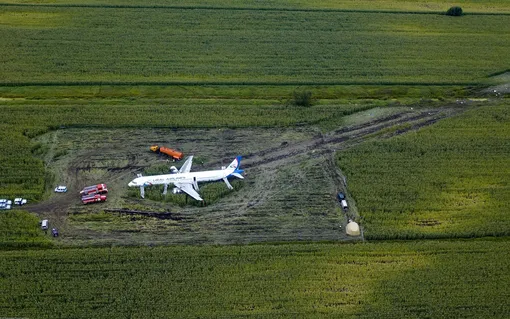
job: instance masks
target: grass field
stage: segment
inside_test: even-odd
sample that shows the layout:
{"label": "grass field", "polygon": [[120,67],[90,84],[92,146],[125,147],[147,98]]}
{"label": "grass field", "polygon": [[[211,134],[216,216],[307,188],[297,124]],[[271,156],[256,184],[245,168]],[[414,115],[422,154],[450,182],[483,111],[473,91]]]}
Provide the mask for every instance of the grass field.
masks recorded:
{"label": "grass field", "polygon": [[3,6],[0,15],[0,36],[4,40],[0,52],[0,85],[79,83],[85,84],[112,83],[197,84],[259,84],[282,85],[305,83],[310,85],[325,84],[400,84],[405,83],[428,84],[480,84],[490,75],[508,68],[510,46],[508,17],[504,15],[467,15],[459,19],[437,14],[429,14],[260,10],[165,8],[130,8],[15,6]]}
{"label": "grass field", "polygon": [[216,0],[196,0],[192,1],[184,0],[175,0],[170,3],[164,0],[149,0],[142,3],[138,0],[84,0],[80,1],[58,0],[33,1],[21,0],[3,0],[2,4],[20,4],[30,6],[52,5],[97,6],[129,6],[142,7],[144,6],[188,8],[200,7],[209,8],[234,8],[272,10],[338,10],[345,11],[350,10],[373,11],[391,11],[424,12],[441,13],[446,11],[450,7],[456,5],[462,7],[467,14],[474,13],[488,13],[492,14],[505,13],[510,13],[510,10],[505,0],[486,0],[482,1],[472,0],[461,0],[449,3],[441,0],[424,1],[404,0],[379,0],[375,1],[365,0],[315,0],[311,1],[299,0],[267,1],[247,0],[249,1],[237,0],[220,1]]}
{"label": "grass field", "polygon": [[[510,111],[510,6],[507,0],[414,1],[410,0],[225,0],[2,0],[0,10],[0,198],[28,197],[26,210],[0,211],[0,318],[325,318],[509,318],[510,218]],[[209,203],[205,208],[178,195],[162,196],[160,188],[147,189],[147,199],[139,200],[138,191],[125,185],[137,173],[152,174],[166,171],[171,163],[146,149],[152,143],[174,146],[195,157],[194,170],[217,168],[242,153],[246,179],[233,184],[236,190],[229,192],[223,183],[204,185],[200,190]],[[106,181],[110,189],[107,203],[82,206],[77,192],[82,186]],[[312,107],[298,107],[291,101],[294,92],[312,93]],[[58,239],[43,233],[37,221],[45,217],[61,231]],[[348,217],[360,222],[364,236],[350,237],[344,231]],[[343,212],[334,194],[345,191],[351,210]],[[443,13],[454,4],[464,8],[463,17],[447,17]],[[54,194],[51,189],[62,182],[70,188],[67,194]]]}
{"label": "grass field", "polygon": [[[370,2],[308,2],[296,1],[264,3],[231,1],[218,4],[209,1],[190,3],[176,2],[169,6],[157,1],[142,4],[130,1],[114,2],[109,6],[97,1],[85,1],[81,3],[8,1],[1,4],[0,33],[6,41],[0,50],[1,111],[3,115],[0,144],[5,151],[0,159],[4,168],[1,173],[0,196],[23,196],[33,200],[42,200],[45,187],[53,178],[44,170],[49,161],[42,161],[49,145],[31,142],[30,138],[60,127],[175,127],[198,128],[283,127],[297,125],[314,125],[332,130],[347,115],[376,106],[397,105],[402,100],[423,97],[438,99],[440,105],[447,98],[471,96],[479,91],[466,88],[466,84],[477,86],[490,84],[488,76],[508,69],[509,27],[506,15],[471,14],[457,19],[438,14],[440,2],[377,1],[369,13],[365,11]],[[480,227],[463,226],[453,231],[447,221],[429,215],[414,217],[413,227],[421,231],[399,232],[403,236],[443,236],[439,229],[446,226],[456,236],[488,234],[506,234],[505,225]],[[408,211],[418,198],[416,190],[393,194],[397,199],[406,198],[398,208],[375,205],[357,193],[360,186],[353,184],[354,193],[367,212],[367,219],[378,209],[401,212]],[[312,108],[292,107],[288,100],[295,89],[312,90],[318,100]],[[504,11],[504,1],[483,2],[465,1],[461,3],[475,12]],[[447,205],[462,205],[473,209],[469,192],[452,198],[437,198],[440,212]],[[345,101],[354,98],[382,98],[386,101]],[[389,134],[410,127],[394,127],[380,133]],[[430,188],[453,187],[446,181]],[[507,165],[504,159],[486,165]],[[64,156],[67,151],[63,149],[53,156]],[[349,153],[363,152],[362,147]],[[422,10],[423,14],[408,13]],[[401,143],[397,139],[387,143]],[[499,145],[499,140],[489,145]]]}
{"label": "grass field", "polygon": [[[202,85],[198,86],[186,85],[85,85],[63,86],[6,86],[0,87],[0,103],[12,105],[28,105],[36,103],[61,105],[70,104],[100,104],[105,105],[128,103],[179,104],[207,103],[236,104],[262,104],[273,103],[284,104],[293,97],[294,92],[310,91],[317,103],[334,104],[357,103],[361,100],[397,100],[400,104],[423,98],[432,99],[450,99],[471,97],[478,96],[479,86],[469,87],[455,85],[310,85]],[[490,79],[496,84],[505,82],[494,77]]]}
{"label": "grass field", "polygon": [[24,211],[8,211],[0,213],[0,223],[2,231],[0,233],[0,249],[16,249],[28,247],[48,247],[52,246],[51,240],[42,233],[39,228],[39,219],[35,216]]}
{"label": "grass field", "polygon": [[121,100],[90,100],[52,101],[0,101],[0,112],[6,115],[0,124],[3,132],[0,136],[0,147],[4,150],[0,156],[0,160],[3,168],[0,173],[0,198],[4,196],[13,197],[24,196],[32,200],[40,200],[49,177],[45,173],[45,164],[40,160],[49,146],[29,140],[51,129],[62,127],[88,127],[175,128],[199,128],[228,127],[232,128],[251,127],[285,127],[297,125],[316,124],[335,121],[340,122],[342,117],[378,104],[373,102],[350,102],[342,105],[334,104],[319,104],[309,108],[292,106],[284,102],[275,100],[272,105],[265,101],[252,100],[248,101],[224,101],[212,99],[187,101],[182,99],[176,100],[147,100],[143,101]]}
{"label": "grass field", "polygon": [[508,236],[510,228],[509,210],[510,196],[510,146],[508,138],[510,134],[510,113],[508,103],[498,106],[479,108],[467,112],[461,116],[445,120],[432,127],[383,141],[377,141],[338,153],[339,164],[347,176],[349,188],[357,202],[364,223],[367,237],[372,239],[395,238],[449,237]]}
{"label": "grass field", "polygon": [[473,241],[436,241],[343,245],[327,244],[178,247],[129,248],[29,250],[25,251],[0,251],[0,311],[3,316],[48,318],[57,316],[79,318],[216,317],[311,318],[327,316],[357,318],[438,318],[443,316],[469,318],[506,318],[510,310],[508,302],[510,255],[508,240],[477,240]]}
{"label": "grass field", "polygon": [[[2,155],[6,168],[2,173],[1,194],[16,196],[23,190],[30,199],[40,199],[47,176],[43,172],[43,163],[31,156],[45,151],[38,145],[31,145],[27,139],[46,131],[48,127],[91,125],[108,126],[207,127],[284,126],[325,122],[365,108],[346,98],[414,99],[423,97],[440,99],[472,96],[472,91],[463,84],[487,85],[488,75],[506,69],[508,64],[508,26],[505,16],[474,15],[456,19],[434,14],[412,14],[279,10],[260,10],[165,8],[130,8],[15,6],[4,5],[0,14],[0,33],[6,41],[0,50],[0,87],[3,131],[8,133],[0,137],[7,152]],[[287,102],[294,90],[310,90],[319,101],[313,110],[289,107]],[[17,84],[40,84],[36,86],[17,86]],[[390,104],[392,100],[371,103]],[[289,3],[299,8],[302,3]],[[73,86],[52,86],[67,83]]]}

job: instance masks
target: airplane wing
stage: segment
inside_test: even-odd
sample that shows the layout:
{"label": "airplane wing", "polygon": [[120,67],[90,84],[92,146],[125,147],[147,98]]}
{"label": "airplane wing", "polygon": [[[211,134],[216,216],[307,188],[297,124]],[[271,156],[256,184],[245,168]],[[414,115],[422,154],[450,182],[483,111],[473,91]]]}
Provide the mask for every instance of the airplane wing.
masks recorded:
{"label": "airplane wing", "polygon": [[203,200],[200,196],[193,188],[192,184],[190,183],[174,183],[174,185],[195,199],[200,201],[204,201]]}
{"label": "airplane wing", "polygon": [[179,170],[179,173],[189,173],[192,165],[192,162],[193,156],[189,156],[185,162],[181,167]]}

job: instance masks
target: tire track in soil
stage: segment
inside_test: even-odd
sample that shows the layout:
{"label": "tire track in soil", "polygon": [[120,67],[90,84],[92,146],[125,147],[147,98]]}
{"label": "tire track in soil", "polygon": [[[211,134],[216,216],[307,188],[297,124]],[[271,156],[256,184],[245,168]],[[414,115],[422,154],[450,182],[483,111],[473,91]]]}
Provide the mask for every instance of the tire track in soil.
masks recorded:
{"label": "tire track in soil", "polygon": [[[438,120],[452,116],[464,111],[464,109],[458,108],[440,108],[442,109],[427,110],[419,112],[407,113],[399,113],[369,122],[336,130],[327,134],[319,136],[311,140],[275,147],[252,153],[243,156],[243,169],[264,165],[292,158],[302,154],[320,155],[353,146],[362,142],[369,135],[393,126],[411,123],[411,128],[396,132],[400,134],[436,123]],[[220,161],[226,162],[227,158],[224,158]],[[395,136],[393,134],[386,137]]]}
{"label": "tire track in soil", "polygon": [[[436,123],[438,120],[458,114],[465,109],[447,107],[439,109],[429,109],[410,112],[406,111],[369,122],[336,130],[327,134],[317,136],[308,140],[294,143],[286,143],[279,147],[273,147],[248,154],[243,157],[242,169],[251,168],[250,175],[255,170],[260,172],[275,171],[286,165],[298,164],[307,158],[326,157],[324,168],[336,189],[345,191],[352,203],[346,218],[358,216],[354,200],[349,196],[343,175],[336,165],[334,153],[336,151],[352,147],[365,141],[373,134],[385,129],[400,125],[407,124],[400,130],[392,131],[390,130],[386,133],[373,138],[387,138]],[[221,211],[235,211],[240,216],[245,216],[250,209],[262,204],[273,195],[270,186],[267,190],[252,189],[250,193],[245,194],[244,203],[221,203]],[[266,229],[269,233],[267,238],[259,238],[261,234],[259,229],[252,234],[246,233],[246,229],[225,229],[224,232],[234,233],[239,232],[241,241],[246,243],[263,241],[268,239],[296,240],[292,234],[283,234]],[[253,228],[262,227],[255,219],[250,224]],[[259,174],[258,178],[267,179],[267,174]],[[206,208],[202,213],[206,214],[213,213]],[[224,212],[217,217],[226,217]],[[268,179],[263,183],[272,183]],[[312,236],[310,240],[318,239]],[[218,226],[226,226],[222,224]]]}

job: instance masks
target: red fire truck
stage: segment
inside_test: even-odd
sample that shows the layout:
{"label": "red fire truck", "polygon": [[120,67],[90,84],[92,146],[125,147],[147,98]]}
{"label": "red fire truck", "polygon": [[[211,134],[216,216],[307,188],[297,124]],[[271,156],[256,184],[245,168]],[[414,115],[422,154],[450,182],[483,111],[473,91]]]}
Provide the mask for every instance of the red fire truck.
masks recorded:
{"label": "red fire truck", "polygon": [[83,196],[82,199],[81,198],[83,204],[86,204],[98,202],[103,202],[107,200],[107,196],[105,195],[95,194],[93,195]]}
{"label": "red fire truck", "polygon": [[108,193],[108,190],[106,184],[96,184],[98,185],[88,186],[84,188],[80,191],[80,195],[83,196],[95,194],[104,194]]}

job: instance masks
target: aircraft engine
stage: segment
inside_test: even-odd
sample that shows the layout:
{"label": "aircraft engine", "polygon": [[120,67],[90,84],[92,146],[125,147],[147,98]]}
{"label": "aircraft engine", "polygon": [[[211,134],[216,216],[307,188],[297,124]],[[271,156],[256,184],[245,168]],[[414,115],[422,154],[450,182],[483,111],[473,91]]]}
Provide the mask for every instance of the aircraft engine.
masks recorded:
{"label": "aircraft engine", "polygon": [[178,171],[178,170],[175,166],[171,166],[170,168],[170,172],[173,173],[177,173]]}
{"label": "aircraft engine", "polygon": [[176,187],[174,189],[173,187],[172,193],[174,194],[178,194],[182,193],[182,190]]}

